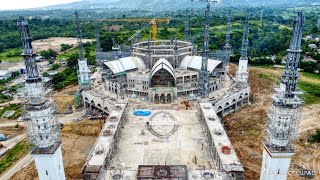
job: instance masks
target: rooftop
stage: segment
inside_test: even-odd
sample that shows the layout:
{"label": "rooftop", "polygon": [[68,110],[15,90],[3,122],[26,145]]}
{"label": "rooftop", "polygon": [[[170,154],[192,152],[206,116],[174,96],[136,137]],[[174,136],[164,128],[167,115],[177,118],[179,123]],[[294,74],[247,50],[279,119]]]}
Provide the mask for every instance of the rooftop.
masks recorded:
{"label": "rooftop", "polygon": [[[124,112],[124,110],[126,106],[126,104],[116,104],[115,107],[119,107],[120,108],[115,108],[110,114],[100,133],[100,134],[88,158],[87,165],[92,166],[100,166],[104,165],[105,158],[107,157],[108,152],[111,147],[113,143],[113,139],[115,134],[115,131],[118,127],[121,118]],[[106,131],[110,132],[110,134],[106,135]],[[113,127],[111,131],[110,127]]]}
{"label": "rooftop", "polygon": [[[244,171],[244,170],[237,156],[233,147],[232,146],[228,136],[222,124],[213,107],[211,103],[200,103],[200,108],[205,118],[205,120],[210,130],[210,133],[212,137],[214,143],[215,149],[217,149],[218,154],[221,161],[222,166],[223,170],[228,171],[226,172],[235,171]],[[227,153],[225,150],[226,148],[228,151]]]}

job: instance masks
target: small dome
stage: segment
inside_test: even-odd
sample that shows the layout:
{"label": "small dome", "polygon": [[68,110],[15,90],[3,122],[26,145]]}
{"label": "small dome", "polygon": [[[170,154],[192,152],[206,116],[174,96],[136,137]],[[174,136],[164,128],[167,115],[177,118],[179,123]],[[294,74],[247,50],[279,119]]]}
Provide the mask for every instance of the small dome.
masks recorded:
{"label": "small dome", "polygon": [[132,99],[136,99],[137,97],[137,95],[133,93],[131,96]]}
{"label": "small dome", "polygon": [[191,93],[191,95],[190,93],[188,98],[191,99],[196,99],[196,98],[195,94]]}
{"label": "small dome", "polygon": [[5,138],[6,140],[6,136],[4,134],[0,134],[0,139],[4,140]]}

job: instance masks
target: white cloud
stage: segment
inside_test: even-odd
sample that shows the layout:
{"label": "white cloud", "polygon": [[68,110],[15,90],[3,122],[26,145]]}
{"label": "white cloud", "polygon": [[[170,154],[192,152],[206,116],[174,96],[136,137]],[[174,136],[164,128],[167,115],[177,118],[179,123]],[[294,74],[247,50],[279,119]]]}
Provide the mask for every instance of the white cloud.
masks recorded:
{"label": "white cloud", "polygon": [[0,10],[5,10],[22,9],[33,8],[49,6],[50,5],[62,4],[67,3],[78,1],[81,1],[79,0],[1,0]]}

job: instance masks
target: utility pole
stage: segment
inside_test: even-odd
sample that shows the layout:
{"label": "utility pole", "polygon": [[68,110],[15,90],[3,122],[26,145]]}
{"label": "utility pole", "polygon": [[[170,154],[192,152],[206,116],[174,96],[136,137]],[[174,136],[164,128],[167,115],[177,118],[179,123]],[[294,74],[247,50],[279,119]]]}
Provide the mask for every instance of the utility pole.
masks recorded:
{"label": "utility pole", "polygon": [[293,32],[287,57],[286,68],[281,78],[280,87],[275,88],[275,92],[272,96],[272,102],[269,108],[268,114],[267,135],[266,139],[263,144],[264,146],[263,157],[260,180],[271,180],[275,179],[280,180],[286,180],[292,156],[295,154],[293,146],[290,144],[291,140],[296,139],[298,135],[298,128],[301,115],[301,110],[303,102],[298,95],[303,93],[297,91],[296,87],[297,85],[299,75],[298,71],[298,67],[300,59],[302,32],[304,21],[304,17],[301,11],[298,14],[294,22]]}

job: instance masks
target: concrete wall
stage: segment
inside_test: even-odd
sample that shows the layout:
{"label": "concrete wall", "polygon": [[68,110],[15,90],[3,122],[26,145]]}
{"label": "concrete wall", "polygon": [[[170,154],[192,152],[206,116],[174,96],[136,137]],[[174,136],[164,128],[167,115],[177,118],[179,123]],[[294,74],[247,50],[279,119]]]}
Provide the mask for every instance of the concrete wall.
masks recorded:
{"label": "concrete wall", "polygon": [[248,103],[249,103],[250,88],[248,87],[246,88],[241,90],[230,95],[228,95],[220,100],[216,102],[212,102],[213,105],[215,110],[219,116],[224,116],[231,113],[235,111],[239,108]]}
{"label": "concrete wall", "polygon": [[102,95],[100,95],[91,91],[83,91],[82,94],[83,99],[85,107],[91,109],[96,108],[108,114],[111,112],[114,107],[114,105],[110,99],[102,97]]}
{"label": "concrete wall", "polygon": [[66,180],[65,175],[62,157],[61,146],[61,144],[58,149],[53,153],[55,154],[32,154],[32,156],[35,161],[35,162],[39,177],[40,180]]}

